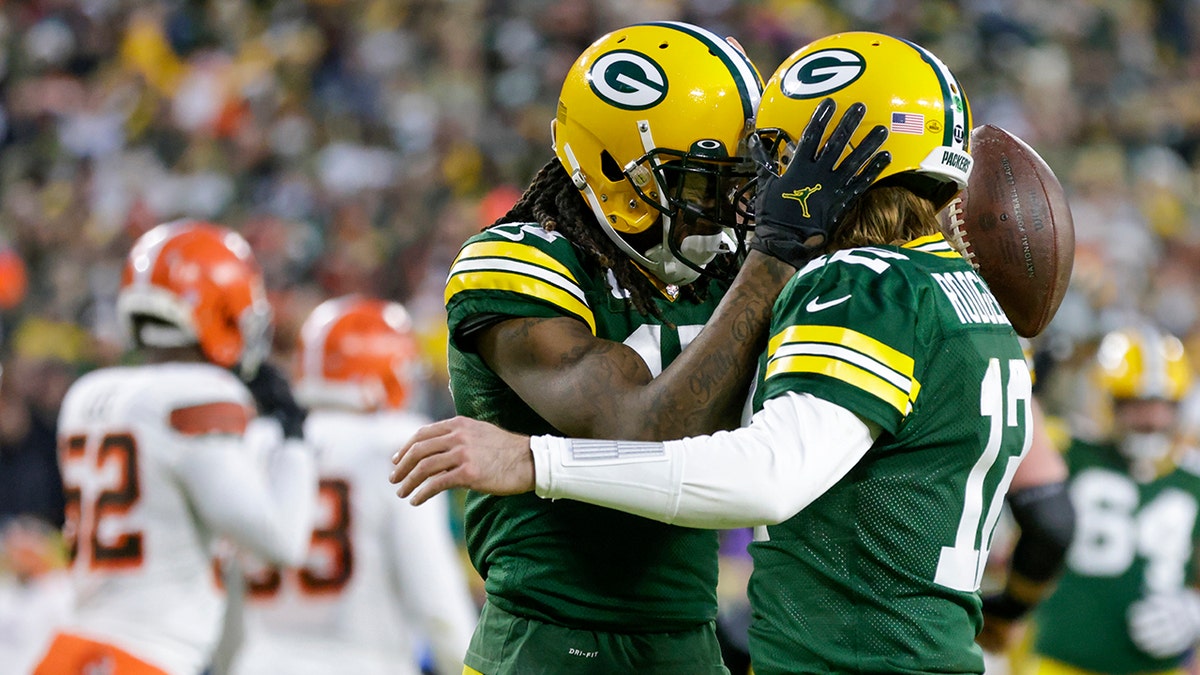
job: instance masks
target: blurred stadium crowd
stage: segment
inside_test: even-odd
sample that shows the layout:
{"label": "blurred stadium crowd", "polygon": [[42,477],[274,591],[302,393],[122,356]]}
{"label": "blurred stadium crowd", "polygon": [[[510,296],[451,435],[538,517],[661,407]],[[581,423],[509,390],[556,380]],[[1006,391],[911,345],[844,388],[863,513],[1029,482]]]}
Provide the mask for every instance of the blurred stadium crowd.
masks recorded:
{"label": "blurred stadium crowd", "polygon": [[113,308],[124,256],[134,239],[158,222],[184,217],[214,220],[243,232],[264,267],[276,313],[276,358],[286,364],[301,320],[321,299],[356,291],[405,302],[415,318],[430,360],[427,410],[436,417],[451,412],[445,393],[443,280],[461,241],[505,212],[549,153],[548,129],[563,76],[574,59],[594,38],[618,26],[644,20],[680,19],[736,37],[765,75],[798,46],[839,30],[869,29],[912,39],[940,55],[969,89],[976,122],[997,124],[1024,138],[1050,163],[1068,190],[1076,227],[1077,255],[1070,292],[1050,329],[1034,343],[1046,408],[1078,427],[1093,423],[1086,388],[1071,386],[1073,372],[1090,358],[1099,337],[1135,312],[1148,313],[1200,355],[1200,4],[1182,0],[355,0],[29,0],[0,4],[0,314],[4,375],[0,392],[0,517],[29,513],[59,524],[63,509],[54,460],[54,425],[61,396],[76,375],[123,359]]}

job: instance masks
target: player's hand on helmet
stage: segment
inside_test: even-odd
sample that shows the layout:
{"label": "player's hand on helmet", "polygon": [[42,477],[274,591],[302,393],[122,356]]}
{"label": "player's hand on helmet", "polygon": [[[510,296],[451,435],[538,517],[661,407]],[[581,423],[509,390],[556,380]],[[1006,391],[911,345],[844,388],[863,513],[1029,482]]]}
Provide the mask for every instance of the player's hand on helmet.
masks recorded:
{"label": "player's hand on helmet", "polygon": [[836,164],[865,114],[865,105],[853,103],[843,115],[825,145],[819,145],[836,107],[832,99],[825,99],[818,105],[804,131],[793,156],[780,176],[769,167],[774,162],[761,162],[758,173],[753,238],[749,246],[799,268],[821,253],[850,203],[867,189],[891,161],[890,151],[877,152],[888,136],[888,130],[880,125],[875,126],[841,163]]}
{"label": "player's hand on helmet", "polygon": [[1200,594],[1193,590],[1181,590],[1176,592],[1155,594],[1136,602],[1130,606],[1127,616],[1130,636],[1136,647],[1148,655],[1158,658],[1167,658],[1180,655],[1200,640]]}
{"label": "player's hand on helmet", "polygon": [[255,400],[260,416],[273,418],[280,423],[285,438],[303,439],[303,426],[308,412],[295,401],[289,382],[280,370],[271,364],[265,362],[259,366],[254,376],[244,382]]}

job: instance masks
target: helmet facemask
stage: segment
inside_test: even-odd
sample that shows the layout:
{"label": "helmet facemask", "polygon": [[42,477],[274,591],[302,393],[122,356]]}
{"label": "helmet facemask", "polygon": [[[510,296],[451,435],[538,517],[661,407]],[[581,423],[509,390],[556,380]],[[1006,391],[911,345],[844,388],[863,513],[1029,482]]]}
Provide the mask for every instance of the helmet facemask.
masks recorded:
{"label": "helmet facemask", "polygon": [[778,175],[782,174],[797,148],[798,141],[792,141],[788,133],[780,128],[757,129],[749,135],[746,142],[749,159],[755,172],[734,194],[732,200],[737,225],[735,229],[739,243],[742,247],[748,235],[754,230],[755,214],[755,203],[758,186],[757,170],[762,169]]}
{"label": "helmet facemask", "polygon": [[754,175],[753,165],[742,157],[729,157],[718,140],[701,140],[689,153],[660,148],[653,150],[629,166],[624,173],[640,199],[660,213],[660,229],[647,231],[656,235],[635,242],[649,244],[643,251],[644,265],[666,283],[689,284],[705,275],[716,276],[705,268],[718,255],[731,253],[744,254],[744,238],[738,235],[740,215],[733,201]]}

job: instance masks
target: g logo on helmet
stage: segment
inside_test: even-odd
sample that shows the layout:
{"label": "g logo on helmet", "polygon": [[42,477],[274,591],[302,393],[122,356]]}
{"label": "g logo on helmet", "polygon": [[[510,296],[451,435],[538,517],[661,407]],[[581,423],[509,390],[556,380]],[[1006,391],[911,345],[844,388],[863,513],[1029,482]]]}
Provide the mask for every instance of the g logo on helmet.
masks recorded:
{"label": "g logo on helmet", "polygon": [[588,81],[593,91],[603,100],[616,107],[627,110],[641,110],[653,107],[666,97],[668,84],[665,72],[656,62],[641,53],[625,50],[620,50],[607,53],[596,59],[588,73]]}
{"label": "g logo on helmet", "polygon": [[805,56],[792,65],[784,74],[780,83],[781,91],[790,98],[805,99],[826,96],[847,86],[859,78],[866,71],[865,59],[858,53],[844,49],[825,49]]}

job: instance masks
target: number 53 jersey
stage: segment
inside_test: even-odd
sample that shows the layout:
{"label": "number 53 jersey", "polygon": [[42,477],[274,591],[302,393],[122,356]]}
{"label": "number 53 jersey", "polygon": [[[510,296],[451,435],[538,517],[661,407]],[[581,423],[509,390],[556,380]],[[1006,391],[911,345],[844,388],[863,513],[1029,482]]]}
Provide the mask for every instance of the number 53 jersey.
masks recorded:
{"label": "number 53 jersey", "polygon": [[[849,249],[816,259],[792,279],[776,303],[769,346],[761,361],[754,409],[766,400],[794,392],[831,401],[882,429],[871,448],[840,480],[787,521],[767,528],[750,547],[755,565],[749,591],[756,618],[750,629],[756,672],[983,672],[982,654],[973,641],[982,621],[977,590],[1008,484],[1030,442],[1031,377],[1017,338],[984,281],[938,234],[906,244]],[[836,453],[842,449],[826,446],[812,451]]]}
{"label": "number 53 jersey", "polygon": [[67,501],[66,535],[72,554],[71,572],[77,598],[74,620],[63,631],[114,645],[171,673],[198,673],[208,663],[218,639],[224,600],[213,572],[211,542],[220,534],[268,558],[298,561],[304,550],[315,502],[316,482],[311,453],[302,448],[279,449],[270,479],[257,469],[241,437],[255,409],[248,391],[229,371],[207,364],[171,363],[95,370],[76,381],[65,397],[58,425],[60,463]]}
{"label": "number 53 jersey", "polygon": [[415,635],[421,635],[431,646],[438,672],[459,672],[477,616],[450,526],[448,496],[442,495],[418,508],[397,497],[387,478],[396,445],[430,420],[412,412],[384,411],[372,414],[333,410],[313,410],[305,423],[305,438],[316,447],[319,482],[318,512],[304,566],[288,569],[242,561],[246,574],[245,639],[231,671],[236,675],[308,675],[324,673],[415,675],[419,667]]}

